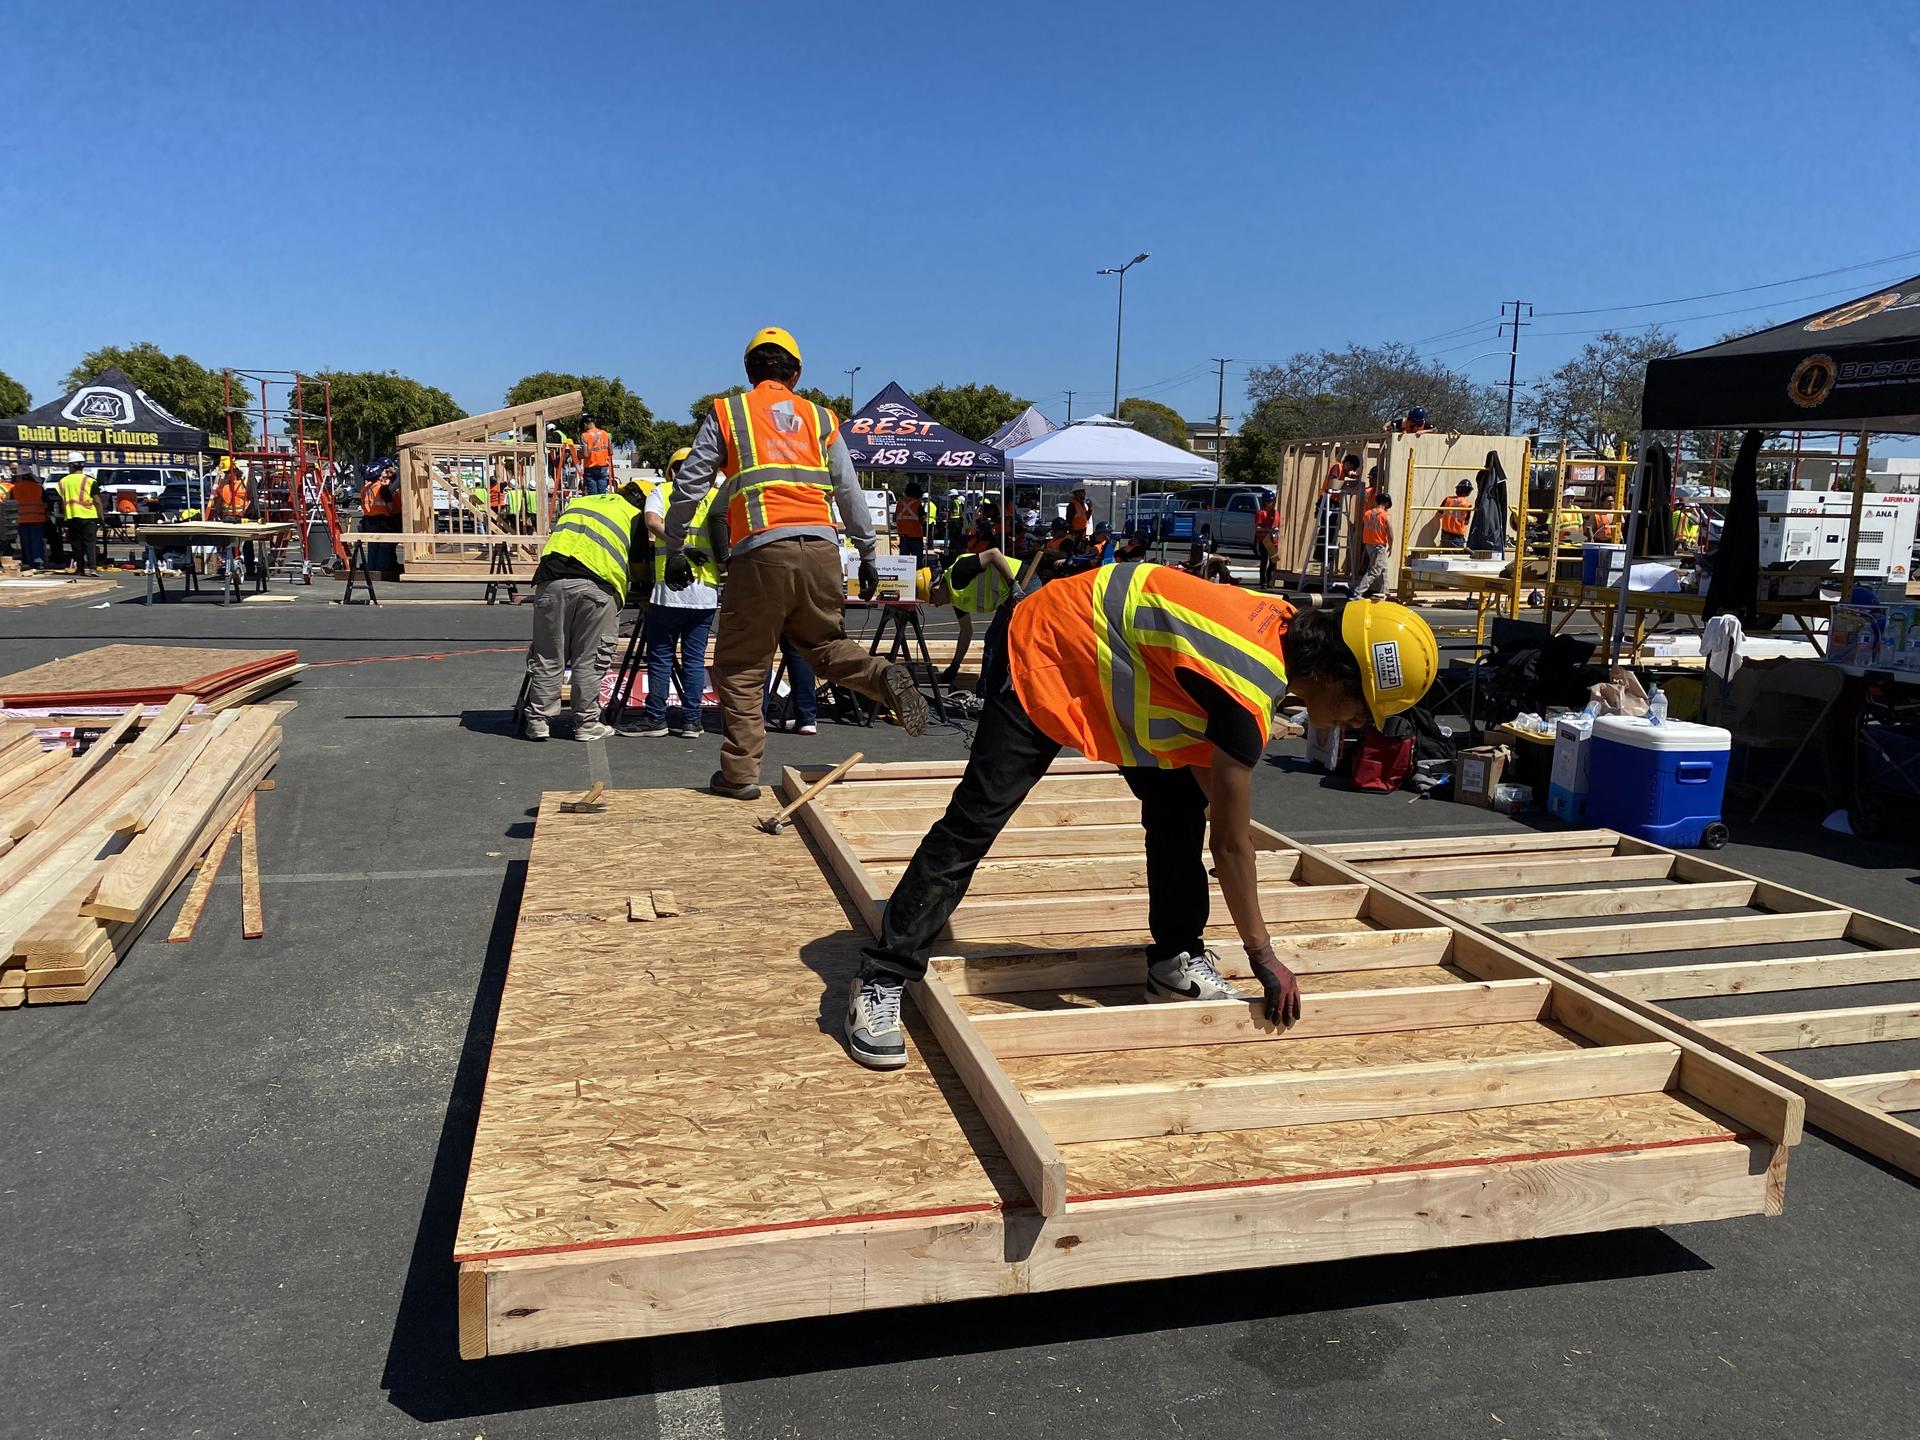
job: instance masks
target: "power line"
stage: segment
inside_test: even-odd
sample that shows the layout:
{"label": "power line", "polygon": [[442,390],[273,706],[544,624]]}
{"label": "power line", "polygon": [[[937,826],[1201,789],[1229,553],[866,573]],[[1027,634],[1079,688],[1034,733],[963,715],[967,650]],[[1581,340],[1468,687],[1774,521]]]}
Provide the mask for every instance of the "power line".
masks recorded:
{"label": "power line", "polygon": [[1561,318],[1633,310],[1659,308],[1786,286],[1914,259],[1920,256],[1920,250],[1911,250],[1893,255],[1837,268],[1770,282],[1666,300],[1579,309],[1539,312],[1541,318]]}
{"label": "power line", "polygon": [[[1774,309],[1784,305],[1795,305],[1857,293],[1859,288],[1856,283],[1846,286],[1798,297],[1774,300],[1754,305],[1676,317],[1663,317],[1650,323],[1669,325],[1678,325],[1700,320],[1710,319]],[[1540,332],[1539,339],[1551,336],[1581,336],[1605,333],[1618,327],[1604,326],[1599,328]]]}

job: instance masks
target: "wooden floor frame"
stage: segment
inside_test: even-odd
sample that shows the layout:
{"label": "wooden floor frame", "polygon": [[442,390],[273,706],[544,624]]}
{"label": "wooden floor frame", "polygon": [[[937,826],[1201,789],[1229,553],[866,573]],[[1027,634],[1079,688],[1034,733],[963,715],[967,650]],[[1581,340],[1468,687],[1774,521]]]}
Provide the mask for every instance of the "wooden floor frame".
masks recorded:
{"label": "wooden floor frame", "polygon": [[[1388,882],[1422,904],[1528,953],[1553,972],[1596,982],[1632,1013],[1676,1027],[1696,1042],[1804,1098],[1808,1123],[1913,1176],[1920,1176],[1920,1129],[1894,1112],[1920,1110],[1920,1069],[1815,1078],[1771,1057],[1803,1049],[1920,1038],[1920,1001],[1904,1000],[1709,1019],[1685,1019],[1658,1002],[1700,997],[1821,990],[1920,980],[1920,930],[1690,855],[1608,830],[1570,830],[1498,836],[1432,837],[1328,846],[1323,853],[1341,864]],[[1604,957],[1841,941],[1861,948],[1846,952],[1706,960],[1628,969]],[[1595,917],[1592,924],[1531,925],[1580,917]]]}
{"label": "wooden floor frame", "polygon": [[[1111,767],[1062,759],[1000,838],[955,917],[953,954],[939,954],[911,1000],[1031,1199],[958,1214],[911,1214],[462,1260],[458,1328],[464,1357],[825,1314],[1498,1241],[1780,1212],[1789,1149],[1800,1137],[1805,1106],[1795,1092],[1732,1063],[1707,1043],[1526,955],[1507,940],[1260,826],[1254,832],[1281,954],[1304,975],[1354,977],[1354,988],[1316,989],[1301,1023],[1284,1033],[1267,1024],[1254,1000],[1172,1005],[1110,1003],[1016,1006],[1006,997],[1140,983],[1141,950],[1110,937],[1144,929],[1138,808]],[[1391,1165],[1113,1193],[1076,1182],[1075,1146],[1342,1122],[1392,1122],[1471,1111],[1527,1116],[1609,1099],[1652,1105],[1662,1093],[1682,1103],[1685,1136],[1571,1148],[1544,1142],[1486,1159]],[[957,763],[859,765],[799,816],[855,913],[877,933],[885,895],[960,774]],[[1022,1090],[1005,1066],[1031,1056],[1101,1056],[1140,1048],[1272,1046],[1272,1072]],[[1438,1062],[1287,1070],[1285,1041],[1432,1031],[1458,1038],[1468,1057]],[[1561,1049],[1541,1054],[1472,1053],[1478,1026],[1551,1026]],[[1360,988],[1368,972],[1441,966],[1422,983]],[[1225,974],[1251,976],[1243,948],[1218,942]],[[1054,919],[1063,900],[1093,912],[1074,933]],[[780,787],[790,800],[818,773],[788,769]]]}

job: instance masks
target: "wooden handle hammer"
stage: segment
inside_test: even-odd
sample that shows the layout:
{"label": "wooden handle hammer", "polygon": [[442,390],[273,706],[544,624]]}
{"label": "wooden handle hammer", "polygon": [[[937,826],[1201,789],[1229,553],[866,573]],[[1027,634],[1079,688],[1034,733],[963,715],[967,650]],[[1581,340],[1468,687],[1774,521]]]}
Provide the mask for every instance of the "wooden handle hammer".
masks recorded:
{"label": "wooden handle hammer", "polygon": [[771,835],[779,835],[789,819],[828,786],[839,779],[864,758],[863,752],[855,752],[806,788],[800,795],[772,816],[756,821],[757,828]]}

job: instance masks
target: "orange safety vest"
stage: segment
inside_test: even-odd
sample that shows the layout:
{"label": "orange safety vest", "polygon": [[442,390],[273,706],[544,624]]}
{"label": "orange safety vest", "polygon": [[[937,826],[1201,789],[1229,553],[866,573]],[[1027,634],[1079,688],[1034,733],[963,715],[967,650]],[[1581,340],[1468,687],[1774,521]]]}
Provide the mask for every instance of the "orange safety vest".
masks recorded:
{"label": "orange safety vest", "polygon": [[242,482],[229,480],[221,483],[215,490],[215,507],[221,515],[243,515],[248,506],[250,498],[247,486]]}
{"label": "orange safety vest", "polygon": [[1593,516],[1592,527],[1595,540],[1602,542],[1612,542],[1615,538],[1616,522],[1612,512],[1599,512]]}
{"label": "orange safety vest", "polygon": [[47,520],[44,486],[37,479],[23,476],[12,483],[12,497],[17,507],[17,522],[21,524],[44,524]]}
{"label": "orange safety vest", "polygon": [[390,480],[382,478],[368,482],[361,490],[361,504],[363,517],[398,516],[400,510],[397,495]]}
{"label": "orange safety vest", "polygon": [[1247,710],[1267,738],[1272,706],[1288,687],[1281,645],[1294,609],[1278,599],[1237,587],[1217,585],[1174,567],[1129,561],[1054,581],[1015,606],[1009,625],[1007,652],[1012,680],[1021,704],[1043,734],[1092,758],[1124,766],[1163,768],[1211,765],[1212,747],[1204,736],[1209,717],[1178,682],[1186,671],[1212,682]]}
{"label": "orange safety vest", "polygon": [[1385,546],[1390,543],[1389,512],[1384,506],[1373,506],[1366,510],[1363,517],[1361,539],[1364,546]]}
{"label": "orange safety vest", "polygon": [[581,442],[582,450],[582,465],[589,469],[599,467],[610,469],[612,465],[611,438],[608,432],[594,425],[584,431]]}
{"label": "orange safety vest", "polygon": [[894,515],[894,527],[898,536],[905,538],[923,538],[925,534],[925,524],[922,500],[902,498],[896,505]]}
{"label": "orange safety vest", "polygon": [[1257,536],[1269,534],[1277,530],[1277,510],[1272,507],[1262,507],[1255,512],[1254,528]]}
{"label": "orange safety vest", "polygon": [[1458,536],[1465,536],[1468,531],[1472,502],[1467,496],[1451,495],[1442,500],[1440,526],[1443,533]]}
{"label": "orange safety vest", "polygon": [[729,476],[726,509],[731,543],[737,545],[750,536],[772,530],[801,527],[831,527],[834,523],[829,498],[833,489],[827,457],[832,441],[839,436],[839,420],[832,410],[797,395],[778,381],[766,380],[751,390],[715,399],[713,412],[725,452],[720,467]]}
{"label": "orange safety vest", "polygon": [[497,510],[502,508],[504,501],[504,490],[500,481],[496,479],[489,483],[488,492],[488,504],[490,509]]}
{"label": "orange safety vest", "polygon": [[1090,504],[1077,498],[1068,500],[1066,519],[1071,532],[1082,533],[1088,529],[1091,513]]}

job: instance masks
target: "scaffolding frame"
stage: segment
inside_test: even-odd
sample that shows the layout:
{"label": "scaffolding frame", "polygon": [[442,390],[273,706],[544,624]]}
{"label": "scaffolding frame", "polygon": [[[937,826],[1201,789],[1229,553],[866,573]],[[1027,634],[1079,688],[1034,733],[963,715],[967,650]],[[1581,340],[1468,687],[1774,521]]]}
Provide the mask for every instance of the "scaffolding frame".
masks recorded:
{"label": "scaffolding frame", "polygon": [[[229,456],[238,468],[244,461],[251,506],[262,521],[293,526],[269,543],[267,570],[309,576],[313,560],[312,530],[317,522],[327,529],[331,550],[345,562],[341,526],[332,490],[336,472],[330,381],[297,370],[229,367],[221,372]],[[257,423],[256,448],[242,449],[237,442],[236,421],[243,416]],[[310,398],[319,408],[307,409]]]}

